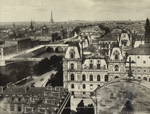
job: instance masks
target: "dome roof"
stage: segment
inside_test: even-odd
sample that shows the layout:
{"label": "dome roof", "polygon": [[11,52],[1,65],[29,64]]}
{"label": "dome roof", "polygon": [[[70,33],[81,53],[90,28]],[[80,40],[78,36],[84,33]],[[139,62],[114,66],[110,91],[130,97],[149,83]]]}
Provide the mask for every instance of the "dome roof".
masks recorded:
{"label": "dome roof", "polygon": [[129,112],[128,108],[134,112],[134,114],[139,113],[143,114],[147,114],[150,113],[150,108],[148,104],[150,103],[150,95],[149,97],[150,91],[150,83],[147,81],[142,80],[140,79],[122,78],[118,78],[106,83],[102,86],[97,88],[91,96],[94,101],[97,100],[98,104],[98,111],[100,112],[104,112],[105,114],[109,114],[115,112],[119,113],[124,114],[123,112],[125,111]]}

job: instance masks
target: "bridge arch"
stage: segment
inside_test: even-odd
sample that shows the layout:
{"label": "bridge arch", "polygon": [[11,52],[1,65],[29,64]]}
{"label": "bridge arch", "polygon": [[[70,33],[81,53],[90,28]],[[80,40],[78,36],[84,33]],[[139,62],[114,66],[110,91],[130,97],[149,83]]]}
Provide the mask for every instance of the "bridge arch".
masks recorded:
{"label": "bridge arch", "polygon": [[64,51],[64,47],[58,46],[57,48],[56,46],[55,52],[63,52]]}
{"label": "bridge arch", "polygon": [[46,47],[46,52],[54,52],[55,51],[53,47]]}

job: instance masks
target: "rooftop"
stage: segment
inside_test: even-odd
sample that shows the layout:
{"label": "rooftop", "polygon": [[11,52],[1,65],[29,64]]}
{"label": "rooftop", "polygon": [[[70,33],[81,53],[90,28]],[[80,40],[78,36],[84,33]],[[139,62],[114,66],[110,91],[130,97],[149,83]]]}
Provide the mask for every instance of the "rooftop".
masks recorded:
{"label": "rooftop", "polygon": [[144,45],[140,45],[139,47],[131,49],[132,50],[130,50],[126,52],[130,55],[150,55],[150,44],[146,43]]}

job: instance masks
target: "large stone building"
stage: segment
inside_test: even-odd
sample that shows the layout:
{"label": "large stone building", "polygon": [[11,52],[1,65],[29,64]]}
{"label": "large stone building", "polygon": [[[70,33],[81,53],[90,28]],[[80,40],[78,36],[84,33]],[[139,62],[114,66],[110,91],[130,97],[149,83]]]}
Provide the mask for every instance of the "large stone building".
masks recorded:
{"label": "large stone building", "polygon": [[[141,46],[137,48],[133,48],[132,45],[132,36],[130,32],[131,31],[125,31],[123,30],[121,34],[117,37],[113,39],[108,41],[99,39],[95,39],[96,43],[93,44],[93,40],[91,40],[91,36],[87,38],[87,43],[84,37],[83,39],[83,35],[79,36],[78,41],[69,43],[68,49],[66,50],[66,54],[63,60],[64,86],[66,88],[76,97],[89,97],[90,93],[99,86],[103,86],[106,82],[111,81],[117,78],[125,78],[127,75],[127,71],[129,70],[129,66],[128,64],[129,58],[131,58],[131,62],[136,62],[132,64],[133,69],[133,75],[136,79],[140,78],[148,81],[150,80],[149,69],[150,68],[149,64],[149,59],[150,55],[149,50],[148,52],[150,46],[148,42],[143,46]],[[85,44],[89,44],[87,45],[85,47]]]}

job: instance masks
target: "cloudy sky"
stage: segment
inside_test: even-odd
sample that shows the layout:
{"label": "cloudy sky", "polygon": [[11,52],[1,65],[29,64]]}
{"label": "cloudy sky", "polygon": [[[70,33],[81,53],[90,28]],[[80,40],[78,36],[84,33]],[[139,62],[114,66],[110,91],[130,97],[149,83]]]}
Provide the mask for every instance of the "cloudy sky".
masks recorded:
{"label": "cloudy sky", "polygon": [[53,11],[53,15],[54,21],[59,21],[78,20],[126,20],[130,20],[128,19],[135,20],[146,20],[148,14],[150,19],[150,0],[0,0],[0,22],[7,22],[26,21],[30,21],[31,19],[35,21],[49,21],[50,17],[51,11]]}

